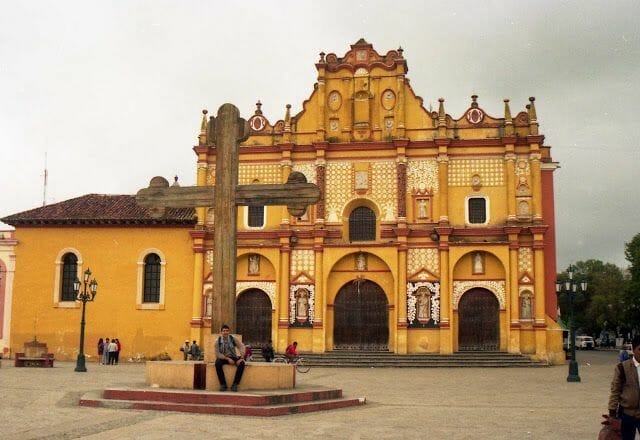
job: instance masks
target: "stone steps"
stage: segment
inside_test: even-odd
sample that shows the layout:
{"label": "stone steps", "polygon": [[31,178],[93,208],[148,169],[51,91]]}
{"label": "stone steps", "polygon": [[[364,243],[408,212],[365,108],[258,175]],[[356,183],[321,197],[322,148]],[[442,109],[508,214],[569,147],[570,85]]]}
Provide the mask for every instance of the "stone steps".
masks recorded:
{"label": "stone steps", "polygon": [[[414,354],[400,355],[388,352],[333,351],[325,353],[301,353],[307,364],[313,367],[336,367],[369,368],[399,367],[428,368],[432,367],[447,368],[461,368],[465,367],[488,368],[521,367],[547,367],[549,363],[532,361],[528,356],[499,352],[460,352],[449,355],[431,354]],[[254,360],[261,360],[259,353],[254,355]]]}
{"label": "stone steps", "polygon": [[362,405],[366,403],[365,398],[344,398],[340,389],[319,389],[283,392],[262,392],[258,393],[242,392],[212,392],[195,390],[142,389],[107,388],[102,392],[87,392],[80,400],[80,406],[125,409],[171,411],[212,414],[267,417],[336,409]]}

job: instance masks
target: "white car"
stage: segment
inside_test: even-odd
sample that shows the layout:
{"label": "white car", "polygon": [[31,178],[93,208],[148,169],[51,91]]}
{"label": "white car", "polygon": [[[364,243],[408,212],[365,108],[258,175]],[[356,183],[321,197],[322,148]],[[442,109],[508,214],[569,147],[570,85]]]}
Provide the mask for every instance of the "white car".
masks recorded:
{"label": "white car", "polygon": [[579,335],[581,336],[576,336],[576,348],[581,349],[590,349],[588,350],[594,349],[595,345],[594,339],[590,336]]}

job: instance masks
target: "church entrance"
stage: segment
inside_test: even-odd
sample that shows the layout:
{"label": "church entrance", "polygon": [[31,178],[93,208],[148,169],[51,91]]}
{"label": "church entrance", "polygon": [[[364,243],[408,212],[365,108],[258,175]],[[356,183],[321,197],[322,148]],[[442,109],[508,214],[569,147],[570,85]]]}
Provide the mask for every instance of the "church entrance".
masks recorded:
{"label": "church entrance", "polygon": [[343,286],[338,293],[334,302],[334,349],[341,350],[382,350],[387,351],[389,338],[388,317],[388,303],[385,293],[379,285],[369,280],[356,280]]}
{"label": "church entrance", "polygon": [[499,304],[497,299],[494,294],[487,290],[479,288],[475,288],[464,293],[460,299],[458,307],[459,326],[458,339],[459,351],[497,351],[499,348]]}
{"label": "church entrance", "polygon": [[272,313],[271,302],[267,294],[261,290],[257,289],[249,289],[239,295],[236,301],[236,318],[237,332],[242,335],[243,344],[255,347],[260,347],[268,342],[271,338],[272,323],[271,322]]}

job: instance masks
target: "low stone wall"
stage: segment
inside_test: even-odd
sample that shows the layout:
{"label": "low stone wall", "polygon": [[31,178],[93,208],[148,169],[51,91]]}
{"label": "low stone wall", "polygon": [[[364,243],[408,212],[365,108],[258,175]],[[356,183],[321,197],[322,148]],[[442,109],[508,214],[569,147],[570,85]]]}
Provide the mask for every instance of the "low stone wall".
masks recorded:
{"label": "low stone wall", "polygon": [[[220,388],[214,365],[200,361],[147,361],[146,366],[146,385],[163,388],[188,389],[198,388],[197,384],[202,382],[201,372],[204,368],[206,372],[206,390],[216,391]],[[246,367],[238,390],[264,390],[293,389],[295,385],[295,366],[290,364],[270,363],[256,363],[248,362]],[[236,369],[236,366],[225,365],[223,369],[228,386],[232,384]]]}

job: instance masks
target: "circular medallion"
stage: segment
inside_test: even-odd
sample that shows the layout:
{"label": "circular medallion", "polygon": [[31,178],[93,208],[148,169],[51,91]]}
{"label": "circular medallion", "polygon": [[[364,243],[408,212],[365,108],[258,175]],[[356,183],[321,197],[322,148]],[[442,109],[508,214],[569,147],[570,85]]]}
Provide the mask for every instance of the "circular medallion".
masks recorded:
{"label": "circular medallion", "polygon": [[338,111],[341,106],[342,99],[340,93],[337,91],[333,91],[329,94],[328,99],[328,107],[333,111]]}
{"label": "circular medallion", "polygon": [[473,124],[477,124],[481,122],[483,120],[484,114],[480,109],[476,108],[471,108],[467,113],[466,117],[469,122]]}
{"label": "circular medallion", "polygon": [[259,115],[255,115],[249,120],[249,124],[252,130],[256,131],[260,131],[264,129],[266,125],[266,120],[263,116]]}
{"label": "circular medallion", "polygon": [[391,110],[394,108],[396,101],[396,97],[395,93],[391,90],[388,89],[383,92],[382,97],[382,105],[385,110]]}

